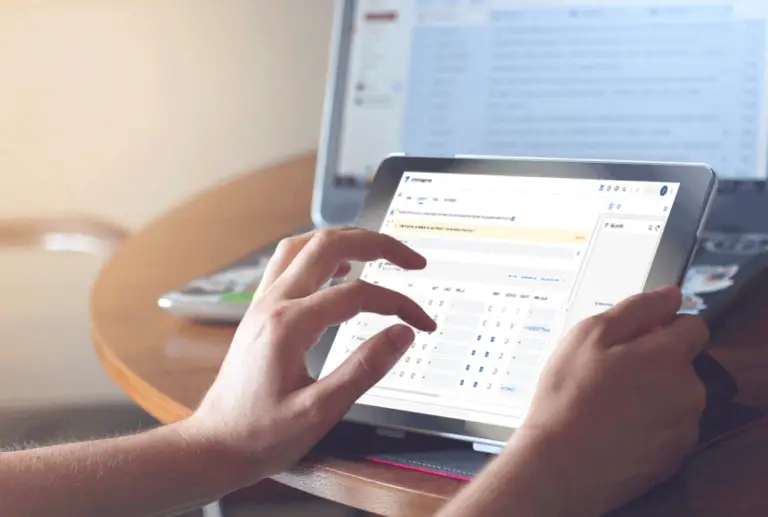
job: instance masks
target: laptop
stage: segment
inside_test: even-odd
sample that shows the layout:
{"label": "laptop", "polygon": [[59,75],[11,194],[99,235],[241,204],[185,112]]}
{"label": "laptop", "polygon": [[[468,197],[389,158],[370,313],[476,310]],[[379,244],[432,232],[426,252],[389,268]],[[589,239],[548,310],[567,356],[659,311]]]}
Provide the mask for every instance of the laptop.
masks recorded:
{"label": "laptop", "polygon": [[[732,284],[747,263],[768,250],[768,131],[766,71],[768,60],[768,2],[761,0],[667,0],[651,3],[644,1],[560,0],[337,0],[335,18],[312,206],[315,227],[353,224],[377,165],[391,153],[425,156],[471,155],[690,162],[705,162],[717,171],[720,183],[694,262],[685,280],[686,311],[703,312],[713,298]],[[236,321],[241,318],[274,246],[269,246],[160,297],[158,305],[179,315],[205,320]]]}

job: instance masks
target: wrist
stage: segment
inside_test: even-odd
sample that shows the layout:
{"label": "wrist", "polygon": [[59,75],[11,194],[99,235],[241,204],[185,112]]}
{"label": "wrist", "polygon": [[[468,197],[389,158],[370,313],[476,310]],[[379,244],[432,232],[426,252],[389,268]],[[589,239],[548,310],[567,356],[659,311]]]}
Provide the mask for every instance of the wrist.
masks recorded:
{"label": "wrist", "polygon": [[575,449],[569,445],[560,433],[555,434],[534,432],[519,428],[497,460],[500,470],[499,475],[504,478],[505,484],[513,488],[513,493],[524,510],[521,515],[556,517],[575,515],[586,517],[597,517],[602,513],[585,479],[586,466],[574,454]]}
{"label": "wrist", "polygon": [[468,515],[482,515],[488,517],[509,515],[512,508],[516,517],[564,517],[574,515],[582,517],[597,517],[600,513],[588,502],[588,496],[577,482],[578,476],[574,476],[571,471],[575,472],[584,466],[568,460],[568,455],[563,455],[555,437],[532,433],[521,429],[514,434],[501,454],[484,469],[476,479],[440,511],[440,517],[456,517]]}
{"label": "wrist", "polygon": [[168,426],[170,431],[175,433],[179,438],[199,459],[199,464],[205,467],[206,475],[212,478],[212,481],[222,487],[226,493],[253,485],[265,477],[260,471],[257,461],[231,445],[234,441],[222,430],[204,425],[194,417],[174,423]]}

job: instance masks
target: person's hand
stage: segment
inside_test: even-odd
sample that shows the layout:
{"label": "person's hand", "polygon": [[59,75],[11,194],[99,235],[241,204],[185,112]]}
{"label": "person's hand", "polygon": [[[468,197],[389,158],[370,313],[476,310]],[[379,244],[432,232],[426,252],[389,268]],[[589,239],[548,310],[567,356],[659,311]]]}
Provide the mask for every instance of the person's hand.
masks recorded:
{"label": "person's hand", "polygon": [[[399,293],[358,280],[321,290],[330,278],[347,274],[350,261],[369,261],[385,259],[405,269],[421,269],[427,265],[424,258],[395,239],[378,233],[358,229],[346,228],[319,231],[283,240],[268,266],[250,307],[237,331],[217,377],[198,409],[187,422],[193,432],[201,433],[234,455],[249,459],[259,477],[269,476],[291,467],[344,416],[354,402],[385,375],[398,360],[415,338],[411,327],[432,332],[436,324],[416,303]],[[361,312],[395,315],[409,325],[397,324],[370,338],[331,374],[318,381],[311,378],[306,369],[305,355],[329,327],[351,318]]]}
{"label": "person's hand", "polygon": [[567,334],[550,358],[541,375],[532,403],[521,427],[515,431],[503,452],[464,490],[439,512],[441,517],[472,515],[496,516],[509,515],[510,507],[520,517],[600,516],[645,491],[674,473],[697,441],[699,418],[705,403],[705,391],[692,366],[692,360],[704,347],[708,337],[705,325],[697,317],[677,315],[683,297],[676,287],[670,287],[631,297],[605,312],[582,321]]}
{"label": "person's hand", "polygon": [[708,339],[707,328],[700,318],[677,314],[682,300],[680,291],[673,286],[663,289],[631,297],[607,311],[583,321],[569,332],[545,367],[524,424],[510,442],[509,454],[515,454],[519,439],[521,446],[537,448],[541,453],[540,460],[550,462],[568,488],[565,493],[576,494],[577,506],[588,510],[578,515],[596,515],[609,510],[642,493],[675,472],[697,441],[699,418],[705,403],[705,389],[692,366],[692,361],[704,348]]}

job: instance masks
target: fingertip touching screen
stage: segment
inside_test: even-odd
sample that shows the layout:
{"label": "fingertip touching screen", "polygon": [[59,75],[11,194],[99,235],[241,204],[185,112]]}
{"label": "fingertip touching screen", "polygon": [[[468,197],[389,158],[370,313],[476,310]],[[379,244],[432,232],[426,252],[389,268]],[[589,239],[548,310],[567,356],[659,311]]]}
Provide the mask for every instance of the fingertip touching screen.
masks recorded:
{"label": "fingertip touching screen", "polygon": [[[512,428],[518,427],[526,415],[541,370],[563,334],[581,319],[602,311],[626,297],[643,290],[680,187],[676,182],[634,181],[407,172],[402,175],[379,231],[399,239],[426,257],[429,265],[421,271],[405,271],[383,260],[365,264],[360,279],[404,293],[422,306],[439,325],[434,333],[417,333],[415,342],[387,376],[359,400],[358,404]],[[396,317],[362,314],[341,325],[319,376],[327,376],[369,337],[398,321]],[[620,266],[622,274],[605,274]]]}

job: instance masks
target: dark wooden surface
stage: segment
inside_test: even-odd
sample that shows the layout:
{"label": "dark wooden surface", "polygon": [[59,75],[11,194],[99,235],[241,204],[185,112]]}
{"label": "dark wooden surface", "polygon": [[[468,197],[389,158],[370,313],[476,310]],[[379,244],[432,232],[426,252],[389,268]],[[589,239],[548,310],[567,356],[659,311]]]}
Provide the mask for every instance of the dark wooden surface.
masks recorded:
{"label": "dark wooden surface", "polygon": [[[211,271],[309,222],[314,156],[304,156],[231,181],[190,200],[127,239],[104,268],[94,288],[91,306],[93,338],[101,362],[117,383],[141,406],[165,423],[184,418],[194,408],[214,378],[235,328],[196,324],[166,314],[156,306],[157,296],[197,275]],[[734,517],[768,516],[768,424],[760,423],[738,436],[694,456],[673,480],[616,513],[621,516]],[[328,458],[307,463],[275,478],[279,482],[331,500],[383,515],[430,515],[462,486],[462,482],[371,463]],[[768,279],[715,337],[727,345],[714,353],[739,380],[742,390],[741,400],[768,408]]]}

